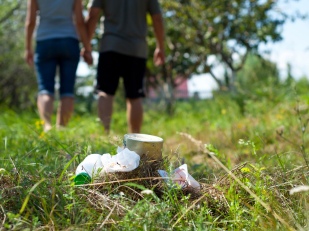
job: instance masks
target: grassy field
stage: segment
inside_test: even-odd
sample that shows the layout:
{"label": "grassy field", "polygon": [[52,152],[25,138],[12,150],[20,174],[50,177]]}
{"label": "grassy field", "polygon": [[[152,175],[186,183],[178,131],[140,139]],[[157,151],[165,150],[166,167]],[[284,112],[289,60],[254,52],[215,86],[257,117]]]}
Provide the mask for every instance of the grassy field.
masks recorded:
{"label": "grassy field", "polygon": [[[108,137],[104,134],[95,114],[75,114],[67,129],[44,134],[36,112],[16,112],[3,107],[0,116],[0,230],[309,230],[309,191],[294,192],[290,190],[296,187],[309,185],[308,124],[309,97],[307,93],[308,86],[298,85],[304,91],[297,91],[291,87],[286,87],[239,100],[228,95],[218,94],[211,100],[176,102],[174,116],[167,116],[159,106],[146,105],[143,133],[159,136],[164,139],[163,160],[159,165],[167,171],[174,169],[183,163],[187,163],[189,172],[202,186],[199,192],[168,187],[163,181],[156,179],[138,179],[145,176],[146,172],[138,171],[131,174],[112,174],[95,180],[92,185],[82,186],[74,186],[75,168],[89,153],[116,154],[116,147],[121,146],[123,136],[127,131],[124,110],[118,107],[113,118],[113,131]],[[148,168],[153,172],[147,174],[155,176],[156,169]],[[148,166],[138,167],[145,170]]]}

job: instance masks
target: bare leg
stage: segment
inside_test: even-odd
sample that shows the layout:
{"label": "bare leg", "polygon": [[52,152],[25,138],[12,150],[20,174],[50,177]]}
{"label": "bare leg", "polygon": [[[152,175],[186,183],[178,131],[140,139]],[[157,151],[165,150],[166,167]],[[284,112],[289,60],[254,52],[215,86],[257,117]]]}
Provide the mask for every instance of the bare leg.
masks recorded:
{"label": "bare leg", "polygon": [[56,121],[57,128],[63,127],[67,125],[73,113],[74,107],[74,98],[72,97],[62,97],[59,104],[57,114],[57,123]]}
{"label": "bare leg", "polygon": [[132,99],[127,98],[126,102],[127,106],[127,114],[128,128],[130,133],[140,133],[142,125],[143,119],[143,111],[142,98]]}
{"label": "bare leg", "polygon": [[45,132],[49,131],[52,127],[51,119],[53,111],[53,106],[54,100],[53,96],[46,94],[42,94],[44,95],[39,95],[37,99],[37,106],[39,111],[40,117],[44,122],[44,130]]}
{"label": "bare leg", "polygon": [[105,131],[108,134],[110,130],[110,126],[113,109],[113,103],[114,97],[113,95],[109,95],[104,92],[99,92],[98,107],[98,115],[102,124],[103,124]]}

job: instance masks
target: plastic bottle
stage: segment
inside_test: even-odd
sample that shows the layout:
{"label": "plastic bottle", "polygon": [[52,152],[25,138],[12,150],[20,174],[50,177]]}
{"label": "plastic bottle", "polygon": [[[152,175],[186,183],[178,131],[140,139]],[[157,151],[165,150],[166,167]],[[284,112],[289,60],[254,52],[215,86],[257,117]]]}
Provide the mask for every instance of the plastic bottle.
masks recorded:
{"label": "plastic bottle", "polygon": [[93,178],[102,170],[103,166],[101,159],[102,155],[100,154],[90,154],[79,164],[76,170],[76,175],[74,179],[75,185],[78,185],[90,183],[92,178]]}

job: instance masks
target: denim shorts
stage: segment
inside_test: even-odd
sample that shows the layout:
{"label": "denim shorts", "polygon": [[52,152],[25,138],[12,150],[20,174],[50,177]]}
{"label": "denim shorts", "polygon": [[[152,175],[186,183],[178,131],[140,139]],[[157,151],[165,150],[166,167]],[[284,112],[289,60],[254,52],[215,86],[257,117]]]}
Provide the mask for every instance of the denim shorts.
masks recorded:
{"label": "denim shorts", "polygon": [[39,94],[48,94],[54,96],[55,92],[55,88],[57,68],[58,68],[59,80],[59,91],[60,97],[74,97],[74,88],[76,77],[76,72],[80,57],[79,40],[72,38],[57,38],[53,39],[46,39],[48,40],[37,41],[36,45],[36,49],[34,59],[37,74],[38,88]]}
{"label": "denim shorts", "polygon": [[144,90],[144,81],[146,66],[146,59],[144,58],[135,57],[126,55],[111,51],[100,53],[99,58],[97,70],[97,82],[96,91],[102,91],[110,95],[115,95],[119,82],[121,76],[124,84],[125,92],[125,97],[130,99],[139,98],[145,97]]}

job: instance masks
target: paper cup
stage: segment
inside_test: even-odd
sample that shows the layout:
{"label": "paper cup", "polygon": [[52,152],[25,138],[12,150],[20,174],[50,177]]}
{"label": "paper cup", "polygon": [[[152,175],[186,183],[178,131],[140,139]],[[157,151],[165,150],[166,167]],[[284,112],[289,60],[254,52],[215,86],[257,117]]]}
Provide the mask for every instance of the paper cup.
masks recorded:
{"label": "paper cup", "polygon": [[128,148],[130,151],[134,151],[142,157],[145,155],[149,160],[158,160],[162,159],[163,139],[159,137],[151,135],[135,133],[130,133],[132,134],[125,134],[124,137],[123,144],[124,142],[124,147]]}

